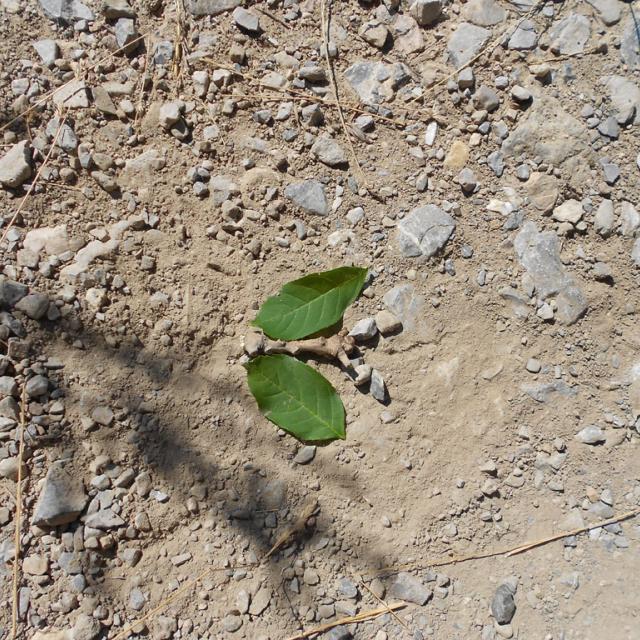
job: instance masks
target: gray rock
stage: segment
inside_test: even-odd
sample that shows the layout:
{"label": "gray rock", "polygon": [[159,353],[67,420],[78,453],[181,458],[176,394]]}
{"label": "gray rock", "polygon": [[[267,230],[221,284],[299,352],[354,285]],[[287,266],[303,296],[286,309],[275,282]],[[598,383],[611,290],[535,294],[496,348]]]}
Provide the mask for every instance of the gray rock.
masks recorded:
{"label": "gray rock", "polygon": [[[640,51],[638,45],[638,32],[637,17],[630,13],[624,24],[624,28],[621,39],[620,56],[622,61],[629,66],[631,70],[637,70],[640,66]],[[640,118],[640,114],[636,113],[636,124]]]}
{"label": "gray rock", "polygon": [[349,337],[350,335],[358,341],[367,341],[374,337],[377,333],[377,328],[375,320],[372,318],[366,318],[357,322],[349,333]]}
{"label": "gray rock", "polygon": [[393,313],[383,310],[376,314],[375,319],[376,326],[382,335],[390,335],[402,329],[402,323]]}
{"label": "gray rock", "polygon": [[600,235],[605,238],[611,235],[615,227],[615,219],[613,201],[604,199],[599,205],[594,218],[594,230]]}
{"label": "gray rock", "polygon": [[311,462],[315,458],[317,446],[303,446],[297,453],[294,459],[294,463],[301,465],[305,465]]}
{"label": "gray rock", "polygon": [[501,177],[504,171],[505,166],[504,159],[504,155],[499,151],[495,151],[487,156],[487,164],[492,170],[497,177]]}
{"label": "gray rock", "polygon": [[146,598],[143,592],[138,588],[136,587],[130,590],[128,606],[135,611],[139,611],[143,608],[146,603]]}
{"label": "gray rock", "polygon": [[588,132],[584,124],[566,112],[558,100],[546,95],[536,98],[531,107],[502,145],[502,152],[508,157],[517,157],[523,155],[533,158],[539,156],[542,160],[555,166],[559,166],[569,159],[577,165],[580,156],[590,151]]}
{"label": "gray rock", "polygon": [[519,85],[515,85],[511,91],[511,96],[518,102],[527,102],[531,100],[532,96],[531,92],[527,89]]}
{"label": "gray rock", "polygon": [[30,318],[36,320],[38,320],[44,317],[49,307],[49,300],[47,294],[37,293],[32,293],[22,298],[15,306],[16,309],[22,312]]}
{"label": "gray rock", "polygon": [[50,39],[43,39],[35,42],[33,46],[40,57],[43,64],[51,67],[59,56],[59,47],[55,41]]}
{"label": "gray rock", "polygon": [[121,527],[125,524],[124,520],[110,508],[106,508],[86,516],[84,520],[86,526],[96,529],[105,530],[109,530]]}
{"label": "gray rock", "polygon": [[43,395],[48,391],[49,385],[49,379],[42,375],[36,375],[29,379],[26,384],[25,389],[27,395],[31,398],[37,397]]}
{"label": "gray rock", "polygon": [[5,308],[10,309],[28,293],[28,286],[6,278],[4,276],[0,276],[0,309]]}
{"label": "gray rock", "polygon": [[503,584],[498,587],[491,602],[491,611],[493,616],[500,625],[509,624],[515,615],[516,607],[513,592],[510,585]]}
{"label": "gray rock", "polygon": [[576,440],[585,444],[594,445],[603,443],[606,439],[604,432],[601,428],[595,425],[589,425],[580,430],[575,436]]}
{"label": "gray rock", "polygon": [[32,175],[31,158],[28,141],[22,141],[13,145],[9,151],[0,159],[0,183],[3,187],[16,188],[22,185]]}
{"label": "gray rock", "polygon": [[605,24],[609,26],[615,24],[620,20],[621,14],[621,3],[617,0],[587,0],[588,3],[595,8],[599,16]]}
{"label": "gray rock", "polygon": [[103,0],[101,11],[104,16],[107,20],[116,20],[120,18],[129,18],[136,19],[136,14],[132,7],[128,4],[127,0]]}
{"label": "gray rock", "polygon": [[640,215],[632,203],[627,201],[622,201],[620,204],[620,233],[626,237],[634,237],[640,229]]}
{"label": "gray rock", "polygon": [[410,330],[414,327],[417,318],[423,305],[423,301],[416,293],[414,287],[410,284],[403,284],[390,289],[383,297],[383,302],[387,307],[401,322],[403,327]]}
{"label": "gray rock", "polygon": [[86,614],[86,613],[82,613],[77,617],[71,632],[71,640],[95,640],[101,632],[101,625],[99,621],[92,616]]}
{"label": "gray rock", "polygon": [[12,376],[0,376],[0,398],[3,398],[7,396],[11,396],[18,397],[18,386],[13,377]]}
{"label": "gray rock", "polygon": [[203,16],[208,15],[215,16],[230,11],[234,9],[242,4],[242,0],[188,0],[187,6],[191,14],[195,16]]}
{"label": "gray rock", "polygon": [[16,401],[13,397],[4,397],[0,402],[0,417],[7,418],[12,421],[17,421],[20,414],[20,409]]}
{"label": "gray rock", "polygon": [[532,384],[533,385],[525,384],[520,386],[521,390],[534,400],[537,402],[544,403],[548,402],[553,394],[557,393],[566,397],[571,397],[576,395],[576,391],[562,380],[556,380],[550,383]]}
{"label": "gray rock", "polygon": [[471,0],[463,5],[462,12],[463,17],[469,22],[475,25],[484,27],[496,25],[501,23],[507,18],[507,13],[501,5],[494,0]]}
{"label": "gray rock", "polygon": [[607,137],[613,139],[617,139],[620,134],[620,127],[617,120],[614,116],[609,116],[603,120],[599,123],[597,128],[598,132]]}
{"label": "gray rock", "polygon": [[56,526],[74,521],[85,508],[87,501],[87,496],[81,478],[68,472],[61,463],[54,463],[49,470],[45,478],[44,484],[34,510],[33,524],[37,526]]}
{"label": "gray rock", "polygon": [[52,20],[58,20],[62,22],[70,22],[74,20],[83,20],[94,21],[94,14],[89,8],[78,0],[39,0],[39,3],[45,14]]}
{"label": "gray rock", "polygon": [[538,39],[538,35],[535,29],[535,24],[531,21],[525,18],[517,27],[509,39],[507,47],[513,50],[527,50],[532,49],[537,45]]}
{"label": "gray rock", "polygon": [[79,142],[77,137],[72,127],[66,122],[61,125],[59,117],[54,117],[48,122],[45,132],[50,139],[54,139],[57,133],[56,146],[57,146],[68,152],[72,152],[77,149]]}
{"label": "gray rock", "polygon": [[377,20],[371,20],[362,24],[358,32],[361,37],[367,42],[373,46],[380,49],[384,48],[386,42],[389,36],[389,30],[384,24]]}
{"label": "gray rock", "polygon": [[351,640],[353,637],[351,633],[346,626],[340,625],[329,630],[326,636],[326,640]]}
{"label": "gray rock", "polygon": [[370,388],[370,392],[373,398],[379,402],[383,403],[387,400],[386,386],[383,378],[381,374],[375,369],[371,370]]}
{"label": "gray rock", "polygon": [[463,22],[458,27],[449,40],[447,46],[448,56],[448,60],[454,67],[459,68],[469,63],[471,59],[475,57],[485,45],[491,36],[491,31],[469,23]]}
{"label": "gray rock", "polygon": [[[457,78],[458,88],[462,90],[467,89],[472,89],[475,83],[475,75],[471,67],[466,67],[460,71]],[[430,145],[425,138],[425,142],[430,146],[432,146],[433,140]],[[436,132],[437,130],[437,122],[431,123],[436,125]]]}
{"label": "gray rock", "polygon": [[602,80],[609,95],[610,103],[610,113],[615,116],[618,122],[622,124],[633,122],[640,125],[640,88],[629,79],[622,76],[613,75],[611,76],[605,76]]}
{"label": "gray rock", "polygon": [[472,170],[468,168],[463,168],[465,169],[461,170],[457,177],[459,183],[464,193],[469,194],[473,193],[477,185],[477,181],[475,176]]}
{"label": "gray rock", "polygon": [[402,63],[389,64],[380,62],[361,61],[353,64],[344,72],[344,77],[363,103],[371,105],[380,104],[393,98],[395,91],[411,80],[410,70]]}
{"label": "gray rock", "polygon": [[640,238],[637,238],[632,247],[631,254],[631,258],[635,265],[640,268]]}
{"label": "gray rock", "polygon": [[118,47],[129,54],[136,50],[141,41],[135,25],[135,20],[131,18],[119,18],[115,25],[115,36]]}
{"label": "gray rock", "polygon": [[256,34],[261,32],[259,17],[250,11],[247,10],[240,6],[239,6],[234,9],[232,16],[235,23],[240,28],[252,33]]}
{"label": "gray rock", "polygon": [[500,106],[500,100],[498,94],[491,88],[485,85],[481,85],[473,96],[474,104],[477,109],[483,109],[489,112],[495,111]]}
{"label": "gray rock", "polygon": [[254,616],[258,616],[262,614],[270,604],[271,596],[271,590],[267,587],[262,586],[252,598],[249,610],[250,615]]}
{"label": "gray rock", "polygon": [[422,606],[426,604],[433,596],[433,592],[424,585],[416,578],[410,574],[403,572],[397,575],[389,587],[389,592],[391,596]]}
{"label": "gray rock", "polygon": [[441,0],[414,0],[410,7],[410,12],[413,17],[420,26],[429,26],[436,22],[442,14],[442,4]]}
{"label": "gray rock", "polygon": [[583,215],[583,209],[581,204],[578,200],[570,199],[564,202],[553,210],[552,217],[555,220],[559,222],[569,222],[574,225],[580,221]]}
{"label": "gray rock", "polygon": [[422,256],[430,258],[443,248],[455,229],[455,221],[451,216],[435,205],[427,205],[413,210],[398,224],[397,243],[402,254],[408,257],[415,257]]}
{"label": "gray rock", "polygon": [[531,277],[538,296],[543,299],[555,295],[558,306],[558,319],[564,324],[572,324],[587,311],[587,302],[581,290],[577,287],[575,282],[566,272],[560,258],[558,236],[552,232],[539,232],[534,222],[527,222],[515,238],[514,245],[516,255],[520,263],[527,271]]}
{"label": "gray rock", "polygon": [[62,109],[66,108],[71,109],[78,109],[87,108],[89,105],[86,83],[81,80],[72,80],[54,91],[52,95],[52,99],[56,106]]}
{"label": "gray rock", "polygon": [[618,165],[607,161],[601,160],[600,164],[602,168],[606,184],[614,185],[620,177],[620,169]]}
{"label": "gray rock", "polygon": [[585,45],[590,38],[591,28],[589,19],[585,16],[573,13],[569,15],[558,22],[554,23],[549,32],[551,50],[560,55],[574,55],[583,52]]}
{"label": "gray rock", "polygon": [[322,216],[326,216],[329,212],[329,207],[326,196],[324,185],[318,181],[312,180],[304,180],[304,181],[293,183],[286,187],[284,193],[285,197],[290,200],[297,206],[309,213]]}
{"label": "gray rock", "polygon": [[331,167],[339,167],[349,164],[345,150],[332,138],[323,134],[317,138],[311,148],[311,153],[324,164]]}

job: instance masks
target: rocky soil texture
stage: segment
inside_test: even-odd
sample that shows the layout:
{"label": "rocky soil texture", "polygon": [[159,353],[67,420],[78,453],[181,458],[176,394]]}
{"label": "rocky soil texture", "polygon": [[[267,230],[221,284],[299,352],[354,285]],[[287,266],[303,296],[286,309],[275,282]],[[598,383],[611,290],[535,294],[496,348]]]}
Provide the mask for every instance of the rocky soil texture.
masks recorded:
{"label": "rocky soil texture", "polygon": [[[0,637],[41,640],[283,638],[397,601],[408,606],[361,623],[337,625],[320,637],[331,639],[635,639],[639,638],[640,531],[640,427],[640,6],[615,0],[411,0],[140,0],[0,0]],[[358,386],[331,362],[317,364],[341,394],[347,411],[347,439],[324,447],[303,446],[262,418],[247,388],[242,364],[262,340],[249,325],[259,305],[289,280],[347,263],[370,268],[369,283],[344,318],[365,357]],[[604,522],[608,523],[519,554],[443,564],[447,559],[499,550]]]}

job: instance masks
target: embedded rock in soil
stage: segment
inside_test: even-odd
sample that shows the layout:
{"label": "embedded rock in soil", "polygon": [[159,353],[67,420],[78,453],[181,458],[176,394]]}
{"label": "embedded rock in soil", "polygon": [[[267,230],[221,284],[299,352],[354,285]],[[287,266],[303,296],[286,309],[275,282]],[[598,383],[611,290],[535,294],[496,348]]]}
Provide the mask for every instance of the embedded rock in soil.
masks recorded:
{"label": "embedded rock in soil", "polygon": [[52,465],[45,478],[44,484],[34,510],[33,524],[37,526],[56,526],[74,521],[78,517],[85,507],[87,502],[87,496],[81,478],[64,468],[62,464],[57,462]]}
{"label": "embedded rock in soil", "polygon": [[290,184],[285,189],[284,193],[286,197],[303,210],[316,215],[325,216],[329,213],[329,207],[326,197],[325,188],[323,184],[314,180],[306,180],[299,182]]}
{"label": "embedded rock in soil", "polygon": [[397,243],[400,250],[404,256],[411,257],[423,256],[429,258],[442,249],[455,229],[456,223],[451,216],[435,205],[428,205],[415,209],[398,223]]}
{"label": "embedded rock in soil", "polygon": [[26,141],[21,141],[13,146],[0,160],[0,183],[3,187],[16,188],[22,185],[32,175],[31,160],[31,156],[29,150],[29,143]]}
{"label": "embedded rock in soil", "polygon": [[468,23],[461,23],[449,40],[447,45],[448,57],[448,62],[456,68],[459,68],[469,63],[480,51],[488,41],[491,36],[491,31],[487,29]]}

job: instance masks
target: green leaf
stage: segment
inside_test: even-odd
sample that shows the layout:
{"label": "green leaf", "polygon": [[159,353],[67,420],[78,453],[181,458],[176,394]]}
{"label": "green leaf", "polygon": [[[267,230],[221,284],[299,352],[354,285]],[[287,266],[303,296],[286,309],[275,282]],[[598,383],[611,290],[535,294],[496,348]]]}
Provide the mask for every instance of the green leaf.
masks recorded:
{"label": "green leaf", "polygon": [[329,381],[312,368],[288,355],[280,354],[255,357],[246,365],[249,387],[262,413],[271,421],[303,442],[323,441],[345,438],[345,411],[339,396]]}
{"label": "green leaf", "polygon": [[267,336],[273,339],[284,340],[292,340],[304,338],[336,323],[342,316],[345,310],[356,298],[362,289],[367,273],[366,269],[355,267],[343,267],[325,272],[310,274],[300,279],[285,284],[277,295],[268,299],[262,306],[253,324],[261,328]]}

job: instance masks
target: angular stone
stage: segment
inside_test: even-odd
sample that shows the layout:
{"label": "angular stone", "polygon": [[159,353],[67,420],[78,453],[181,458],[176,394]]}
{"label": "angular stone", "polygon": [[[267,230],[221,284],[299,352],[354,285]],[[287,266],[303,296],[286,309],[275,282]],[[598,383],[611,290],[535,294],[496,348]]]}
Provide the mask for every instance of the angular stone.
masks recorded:
{"label": "angular stone", "polygon": [[389,31],[385,25],[376,20],[372,20],[364,23],[360,28],[358,33],[365,41],[377,48],[381,49],[384,47],[389,35]]}
{"label": "angular stone", "polygon": [[423,256],[429,258],[442,249],[455,229],[455,221],[451,216],[435,205],[427,205],[415,209],[398,223],[397,243],[402,254],[408,257],[414,257]]}
{"label": "angular stone", "polygon": [[94,14],[89,8],[78,0],[39,0],[39,3],[44,12],[50,19],[65,22],[70,22],[74,20],[83,20],[94,21]]}
{"label": "angular stone", "polygon": [[632,260],[636,267],[640,268],[640,237],[633,244],[630,256]]}
{"label": "angular stone", "polygon": [[38,293],[32,293],[22,298],[15,306],[16,309],[22,312],[30,318],[36,320],[43,318],[47,311],[49,306],[49,299],[46,294]]}
{"label": "angular stone", "polygon": [[258,591],[252,598],[249,610],[250,615],[255,616],[261,615],[266,609],[269,606],[271,598],[271,590],[267,587],[261,587]]}
{"label": "angular stone", "polygon": [[606,439],[604,432],[601,428],[595,425],[589,425],[580,430],[575,436],[576,440],[585,444],[594,445],[603,443]]}
{"label": "angular stone", "polygon": [[[626,19],[621,39],[620,53],[620,57],[623,62],[628,65],[631,70],[636,70],[640,68],[640,51],[638,45],[638,21],[637,16],[629,12],[628,18]],[[640,118],[640,114],[636,113],[636,124]]]}
{"label": "angular stone", "polygon": [[617,75],[605,76],[602,80],[609,95],[610,101],[610,111],[617,119],[621,123],[627,123],[632,122],[636,124],[640,124],[640,87],[629,79],[625,77]]}
{"label": "angular stone", "polygon": [[455,171],[460,170],[467,164],[469,157],[469,147],[463,142],[459,140],[455,140],[452,144],[444,160],[444,166]]}
{"label": "angular stone", "polygon": [[517,27],[510,37],[507,45],[509,49],[516,50],[527,50],[532,49],[537,45],[538,39],[538,35],[535,28],[535,24],[531,21],[525,18]]}
{"label": "angular stone", "polygon": [[640,228],[640,215],[632,203],[627,201],[622,201],[620,204],[620,233],[626,237],[634,237]]}
{"label": "angular stone", "polygon": [[433,596],[433,592],[424,585],[416,578],[410,574],[405,572],[401,572],[394,579],[389,588],[389,594],[396,598],[422,606],[426,604]]}
{"label": "angular stone", "polygon": [[375,319],[376,326],[383,336],[394,334],[402,329],[402,323],[393,313],[383,310],[376,314]]}
{"label": "angular stone", "polygon": [[377,333],[377,328],[375,320],[372,318],[365,318],[356,323],[348,335],[359,341],[367,341],[374,337]]}
{"label": "angular stone", "polygon": [[491,36],[491,31],[469,23],[463,22],[458,27],[454,33],[450,38],[447,45],[448,56],[448,60],[454,67],[459,68],[469,63],[471,59],[475,57],[485,45]]}
{"label": "angular stone", "polygon": [[542,160],[555,166],[559,166],[570,158],[577,163],[577,156],[587,152],[590,148],[587,130],[584,124],[580,122],[564,110],[558,100],[549,96],[541,96],[535,100],[532,106],[516,127],[502,144],[502,152],[509,157],[525,155],[531,158],[540,156]]}
{"label": "angular stone", "polygon": [[294,463],[301,465],[305,465],[311,462],[315,458],[317,446],[307,445],[309,446],[304,446],[299,450],[294,458]]}
{"label": "angular stone", "polygon": [[135,18],[136,14],[132,7],[128,4],[127,0],[105,0],[102,4],[101,11],[104,16],[107,20],[116,20],[120,18]]}
{"label": "angular stone", "polygon": [[397,89],[410,81],[411,77],[409,69],[402,63],[389,64],[380,62],[361,61],[353,64],[345,71],[344,77],[363,103],[373,105],[382,103],[391,99]]}
{"label": "angular stone", "polygon": [[72,475],[61,463],[54,463],[47,473],[44,484],[34,510],[33,524],[37,526],[57,526],[74,521],[85,508],[87,501],[87,496],[81,478],[76,475]]}
{"label": "angular stone", "polygon": [[84,518],[85,525],[94,529],[107,530],[118,528],[124,525],[125,523],[123,519],[111,509],[106,508],[89,515]]}
{"label": "angular stone", "polygon": [[35,42],[33,46],[40,57],[43,64],[47,66],[52,66],[58,57],[60,52],[57,43],[51,39],[43,39]]}
{"label": "angular stone", "polygon": [[594,219],[594,230],[600,235],[605,238],[611,235],[615,227],[615,219],[613,201],[604,199],[600,204],[596,212]]}
{"label": "angular stone", "polygon": [[311,153],[324,164],[331,167],[339,167],[349,164],[345,150],[332,138],[323,134],[317,138],[311,148]]}
{"label": "angular stone", "polygon": [[544,214],[552,210],[559,195],[559,191],[558,180],[554,177],[547,174],[539,173],[533,173],[525,185],[529,201],[537,210]]}
{"label": "angular stone", "polygon": [[434,24],[439,19],[442,14],[442,4],[441,0],[414,0],[409,9],[410,13],[420,26],[428,26]]}
{"label": "angular stone", "polygon": [[21,299],[28,293],[28,287],[21,283],[8,279],[4,276],[0,276],[0,309],[5,308],[10,309]]}
{"label": "angular stone", "polygon": [[234,9],[242,4],[242,0],[188,0],[187,5],[191,14],[195,16],[203,16],[208,15],[215,16],[230,11]]}
{"label": "angular stone", "polygon": [[607,25],[610,26],[617,23],[620,19],[621,15],[621,3],[617,0],[587,0],[588,3],[595,8],[603,22]]}
{"label": "angular stone", "polygon": [[22,185],[32,174],[30,149],[28,141],[22,141],[13,145],[10,149],[0,160],[0,183],[3,187],[16,188]]}
{"label": "angular stone", "polygon": [[553,219],[559,222],[569,222],[574,225],[578,223],[582,219],[583,213],[583,209],[581,203],[578,201],[570,198],[554,209],[552,216]]}
{"label": "angular stone", "polygon": [[135,20],[131,18],[123,18],[118,19],[115,25],[115,35],[118,48],[129,54],[136,50],[141,41],[135,24]]}
{"label": "angular stone", "polygon": [[483,27],[491,26],[499,24],[505,20],[507,13],[499,3],[494,0],[471,0],[463,5],[462,12],[463,17],[469,22],[475,25]]}
{"label": "angular stone", "polygon": [[414,18],[409,15],[397,13],[392,20],[392,31],[394,43],[394,47],[401,53],[408,55],[414,54],[424,49],[424,40],[422,32],[418,24]]}
{"label": "angular stone", "polygon": [[73,80],[54,91],[52,96],[53,102],[62,109],[67,108],[71,109],[80,108],[87,108],[89,105],[87,90],[85,82],[80,80]]}
{"label": "angular stone", "polygon": [[329,207],[326,196],[324,185],[318,181],[312,180],[304,180],[304,181],[293,183],[286,187],[284,193],[285,197],[290,200],[297,206],[309,213],[322,216],[326,216],[329,212]]}
{"label": "angular stone", "polygon": [[259,17],[253,13],[240,6],[235,8],[232,15],[234,21],[237,26],[249,32],[256,34],[261,32]]}
{"label": "angular stone", "polygon": [[561,55],[573,55],[582,53],[591,33],[591,27],[589,19],[585,16],[578,14],[571,14],[558,22],[554,23],[551,28],[549,33],[551,50],[555,53]]}

